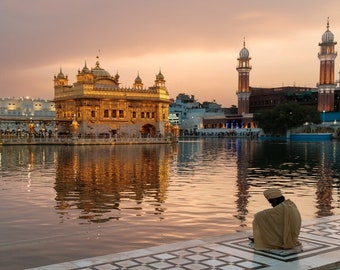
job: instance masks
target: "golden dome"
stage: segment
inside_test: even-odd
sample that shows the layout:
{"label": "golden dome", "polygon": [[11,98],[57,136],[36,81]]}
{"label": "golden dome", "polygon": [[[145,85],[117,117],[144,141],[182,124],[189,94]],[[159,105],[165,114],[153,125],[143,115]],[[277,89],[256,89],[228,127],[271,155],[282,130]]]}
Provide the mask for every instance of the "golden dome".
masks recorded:
{"label": "golden dome", "polygon": [[100,78],[110,78],[111,76],[109,72],[104,69],[101,68],[98,60],[96,63],[96,67],[91,70],[92,73],[95,77]]}
{"label": "golden dome", "polygon": [[142,79],[140,78],[139,74],[138,74],[135,80],[135,84],[141,84],[142,83]]}

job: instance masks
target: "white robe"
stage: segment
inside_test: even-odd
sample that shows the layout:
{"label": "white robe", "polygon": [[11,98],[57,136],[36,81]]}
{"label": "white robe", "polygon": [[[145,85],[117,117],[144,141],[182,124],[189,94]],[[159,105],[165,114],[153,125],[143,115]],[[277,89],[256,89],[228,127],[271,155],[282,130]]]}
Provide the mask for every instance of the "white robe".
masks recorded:
{"label": "white robe", "polygon": [[254,249],[258,250],[281,249],[292,249],[300,245],[298,238],[301,227],[301,217],[296,205],[289,199],[272,208],[264,210],[255,214],[253,222]]}

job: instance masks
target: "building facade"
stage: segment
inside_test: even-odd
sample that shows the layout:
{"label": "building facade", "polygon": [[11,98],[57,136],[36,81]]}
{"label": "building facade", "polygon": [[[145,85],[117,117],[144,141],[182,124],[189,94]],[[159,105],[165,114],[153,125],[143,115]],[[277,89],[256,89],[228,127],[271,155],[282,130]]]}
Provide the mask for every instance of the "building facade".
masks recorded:
{"label": "building facade", "polygon": [[216,103],[215,101],[211,102],[206,101],[202,103],[198,102],[193,95],[190,96],[181,92],[176,98],[170,105],[169,112],[169,119],[172,124],[176,124],[179,128],[180,134],[185,136],[190,135],[197,135],[198,130],[206,128],[208,124],[207,123],[208,119],[225,118],[225,113],[221,105]]}
{"label": "building facade", "polygon": [[90,69],[85,65],[82,70],[79,70],[74,83],[70,85],[68,77],[63,74],[62,69],[54,78],[54,99],[56,110],[56,118],[58,121],[58,128],[60,133],[71,134],[81,136],[126,136],[130,137],[151,136],[165,136],[169,130],[170,127],[168,119],[170,98],[165,84],[165,80],[161,71],[157,74],[154,85],[146,89],[138,73],[132,87],[128,88],[120,86],[119,77],[118,73],[114,76],[100,66],[98,58],[95,67]]}
{"label": "building facade", "polygon": [[51,136],[55,131],[55,105],[53,101],[43,100],[26,97],[24,98],[0,98],[0,126],[1,136],[10,136],[21,137],[30,135],[39,136]]}
{"label": "building facade", "polygon": [[278,105],[293,101],[297,102],[301,105],[314,107],[316,108],[318,104],[318,97],[317,88],[304,87],[296,86],[282,86],[284,87],[264,88],[260,88],[250,87],[251,96],[250,100],[249,107],[250,112],[255,113],[260,112],[266,110],[271,110]]}
{"label": "building facade", "polygon": [[336,112],[340,111],[340,88],[335,79],[335,59],[338,55],[335,51],[335,45],[338,43],[334,41],[334,35],[329,29],[329,22],[327,19],[327,29],[322,35],[318,57],[320,61],[320,69],[319,82],[316,87],[309,87],[291,86],[267,88],[250,87],[250,79],[249,74],[251,70],[249,52],[244,43],[239,55],[237,68],[238,74],[238,88],[237,92],[238,100],[238,114],[244,116],[249,119],[248,113],[250,114],[273,108],[278,105],[294,100],[300,104],[317,108],[319,112]]}

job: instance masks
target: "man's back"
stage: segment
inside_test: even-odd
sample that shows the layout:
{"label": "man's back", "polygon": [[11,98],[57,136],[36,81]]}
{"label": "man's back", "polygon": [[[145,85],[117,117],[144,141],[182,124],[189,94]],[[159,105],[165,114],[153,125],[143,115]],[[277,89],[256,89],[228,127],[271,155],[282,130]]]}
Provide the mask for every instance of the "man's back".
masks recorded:
{"label": "man's back", "polygon": [[280,249],[291,249],[300,245],[298,238],[301,226],[301,217],[299,211],[294,203],[289,199],[282,202],[276,206],[270,209],[267,209],[257,213],[254,218],[253,224],[254,242],[254,246],[257,250]]}

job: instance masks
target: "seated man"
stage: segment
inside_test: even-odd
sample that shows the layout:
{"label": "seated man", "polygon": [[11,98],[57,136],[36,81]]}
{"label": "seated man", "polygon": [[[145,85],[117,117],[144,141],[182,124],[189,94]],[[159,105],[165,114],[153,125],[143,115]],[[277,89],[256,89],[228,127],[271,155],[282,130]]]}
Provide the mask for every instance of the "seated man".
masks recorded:
{"label": "seated man", "polygon": [[253,226],[254,248],[257,250],[284,249],[293,249],[302,246],[298,240],[301,226],[301,217],[299,211],[294,203],[288,199],[286,200],[279,189],[272,188],[267,190],[263,193],[266,198],[273,207],[273,208],[264,210],[256,213],[253,222]]}

